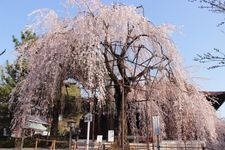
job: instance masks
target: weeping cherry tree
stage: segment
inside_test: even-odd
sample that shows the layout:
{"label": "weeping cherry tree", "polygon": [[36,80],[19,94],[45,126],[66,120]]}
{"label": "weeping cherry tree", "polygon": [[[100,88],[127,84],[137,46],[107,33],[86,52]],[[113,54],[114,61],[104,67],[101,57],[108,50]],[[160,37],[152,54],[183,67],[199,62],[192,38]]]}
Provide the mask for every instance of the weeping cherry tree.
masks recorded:
{"label": "weeping cherry tree", "polygon": [[[178,140],[197,140],[214,141],[217,137],[215,126],[215,120],[216,116],[213,108],[207,100],[189,80],[182,66],[181,58],[174,44],[170,39],[169,34],[174,28],[167,25],[156,26],[140,13],[137,7],[119,4],[105,5],[96,0],[85,0],[81,1],[73,0],[68,0],[66,3],[69,8],[77,8],[76,16],[59,17],[55,11],[46,9],[35,10],[31,15],[36,16],[36,21],[30,27],[40,36],[34,41],[25,43],[18,48],[19,54],[28,61],[28,74],[26,78],[17,85],[12,94],[11,103],[16,103],[12,129],[24,128],[27,115],[45,115],[48,111],[49,107],[53,107],[58,91],[66,78],[73,78],[80,82],[83,86],[91,91],[97,91],[98,106],[103,107],[108,102],[106,98],[108,94],[112,94],[115,102],[116,128],[118,129],[119,143],[122,147],[127,144],[127,133],[145,135],[149,138],[152,132],[151,128],[152,124],[151,119],[153,115],[159,115],[162,129],[162,138]],[[109,85],[112,90],[105,90]]]}

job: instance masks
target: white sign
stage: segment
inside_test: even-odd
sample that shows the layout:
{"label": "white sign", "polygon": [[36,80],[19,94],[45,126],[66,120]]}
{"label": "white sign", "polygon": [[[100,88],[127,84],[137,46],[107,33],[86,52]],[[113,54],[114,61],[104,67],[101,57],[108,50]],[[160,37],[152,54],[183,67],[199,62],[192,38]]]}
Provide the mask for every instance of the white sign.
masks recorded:
{"label": "white sign", "polygon": [[152,117],[153,121],[153,133],[156,135],[160,135],[160,123],[159,116],[154,116]]}
{"label": "white sign", "polygon": [[7,132],[6,128],[3,128],[3,136],[7,136]]}
{"label": "white sign", "polygon": [[114,142],[114,130],[108,130],[108,142]]}
{"label": "white sign", "polygon": [[58,121],[62,121],[63,117],[64,116],[60,115],[58,117]]}
{"label": "white sign", "polygon": [[97,135],[97,143],[102,143],[103,135]]}
{"label": "white sign", "polygon": [[92,115],[93,114],[89,113],[87,114],[86,114],[84,118],[84,122],[92,122]]}

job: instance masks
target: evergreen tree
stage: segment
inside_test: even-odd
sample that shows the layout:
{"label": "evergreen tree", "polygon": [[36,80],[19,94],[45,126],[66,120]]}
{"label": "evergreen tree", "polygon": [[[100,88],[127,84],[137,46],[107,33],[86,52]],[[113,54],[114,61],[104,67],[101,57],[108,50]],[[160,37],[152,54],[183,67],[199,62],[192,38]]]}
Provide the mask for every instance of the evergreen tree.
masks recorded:
{"label": "evergreen tree", "polygon": [[[8,102],[11,96],[12,95],[10,95],[13,89],[19,81],[22,81],[25,77],[27,73],[26,61],[25,60],[21,60],[20,55],[14,62],[10,64],[9,61],[6,61],[6,65],[0,70],[0,117],[2,121],[0,123],[0,130],[4,128],[9,128],[10,126],[11,119],[12,113],[9,109],[9,104]],[[13,38],[13,43],[15,44],[15,48],[16,50],[18,46],[32,39],[36,39],[37,38],[35,34],[29,31],[24,31],[26,32],[21,32],[21,41],[14,37],[16,36],[11,37]],[[7,50],[4,50],[0,55],[1,55]]]}

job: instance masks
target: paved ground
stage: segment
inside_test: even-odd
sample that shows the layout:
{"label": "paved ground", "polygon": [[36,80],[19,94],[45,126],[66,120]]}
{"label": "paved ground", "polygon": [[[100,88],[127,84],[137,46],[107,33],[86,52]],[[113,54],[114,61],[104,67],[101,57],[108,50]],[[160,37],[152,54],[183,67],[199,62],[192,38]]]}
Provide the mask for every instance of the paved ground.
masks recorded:
{"label": "paved ground", "polygon": [[[77,146],[79,147],[75,149],[77,150],[86,150],[86,147],[84,146]],[[0,148],[0,150],[16,150],[18,149],[12,148]],[[95,150],[99,149],[96,145],[95,148],[91,147],[89,147],[89,150]],[[38,150],[50,150],[50,148],[38,148]],[[23,148],[23,150],[34,150],[34,148]],[[58,150],[68,150],[68,148],[64,148],[66,149],[55,149]]]}
{"label": "paved ground", "polygon": [[[16,150],[18,149],[12,148],[0,148],[0,150]],[[86,150],[86,148],[84,147],[80,147],[75,150]],[[23,150],[34,150],[34,148],[23,148]],[[47,148],[38,148],[38,150],[50,150]],[[68,150],[68,148],[66,149],[67,148],[63,149],[55,149],[58,150]],[[93,150],[93,148],[89,148],[89,150]],[[96,149],[97,149],[97,148],[96,147]]]}
{"label": "paved ground", "polygon": [[[0,148],[0,150],[16,150],[18,149],[12,148]],[[34,150],[34,148],[23,148],[23,150]],[[44,148],[38,148],[38,150],[48,150],[50,149]],[[66,149],[55,149],[58,150],[68,150]]]}

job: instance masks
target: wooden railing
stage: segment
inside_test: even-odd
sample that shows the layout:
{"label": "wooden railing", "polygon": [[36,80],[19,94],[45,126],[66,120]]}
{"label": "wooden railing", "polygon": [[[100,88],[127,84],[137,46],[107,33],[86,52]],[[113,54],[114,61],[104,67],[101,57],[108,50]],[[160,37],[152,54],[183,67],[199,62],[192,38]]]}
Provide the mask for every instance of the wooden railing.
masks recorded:
{"label": "wooden railing", "polygon": [[[161,141],[159,149],[162,150],[206,150],[206,148],[204,142],[198,141],[189,141],[185,142],[181,141]],[[153,143],[129,143],[129,146],[130,150],[158,150],[158,147]],[[101,143],[93,142],[95,143],[90,143],[90,149],[95,150],[114,150],[116,144],[114,143],[106,142],[104,141]],[[35,150],[39,149],[38,148],[38,144],[41,140],[42,141],[50,142],[51,144],[50,150],[55,150],[56,148],[56,144],[68,144],[68,141],[47,140],[43,139],[36,139],[35,146]],[[79,140],[78,143],[76,143],[72,146],[73,150],[79,150],[84,149],[86,148],[86,144],[85,140]]]}

